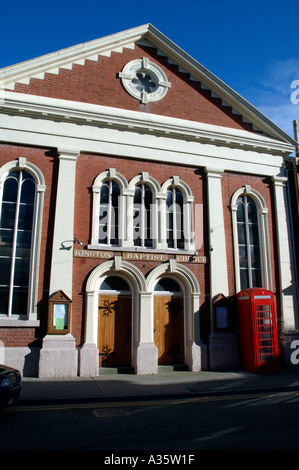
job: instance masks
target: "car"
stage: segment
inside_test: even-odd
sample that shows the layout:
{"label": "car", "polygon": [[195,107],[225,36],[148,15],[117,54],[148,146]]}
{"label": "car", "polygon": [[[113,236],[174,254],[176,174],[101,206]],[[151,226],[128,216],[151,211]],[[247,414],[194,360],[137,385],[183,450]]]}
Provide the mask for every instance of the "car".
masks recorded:
{"label": "car", "polygon": [[17,370],[11,367],[4,365],[0,364],[0,407],[4,407],[9,406],[14,404],[18,401],[22,388],[22,384],[21,373]]}

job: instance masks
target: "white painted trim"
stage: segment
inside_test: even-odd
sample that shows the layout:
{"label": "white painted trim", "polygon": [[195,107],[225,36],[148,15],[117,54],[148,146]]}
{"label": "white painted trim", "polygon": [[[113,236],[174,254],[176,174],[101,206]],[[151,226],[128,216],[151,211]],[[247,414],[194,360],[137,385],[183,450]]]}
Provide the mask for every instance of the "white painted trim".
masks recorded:
{"label": "white painted trim", "polygon": [[[173,260],[170,261],[159,265],[149,273],[146,279],[146,292],[151,295],[150,305],[147,306],[151,309],[146,313],[152,317],[152,325],[154,321],[154,298],[155,294],[154,289],[157,280],[163,277],[172,278],[179,283],[182,289],[182,293],[184,298],[184,323],[185,335],[184,339],[185,347],[185,358],[188,345],[194,342],[200,342],[199,309],[200,290],[198,281],[195,275],[188,267],[176,262]],[[153,329],[149,340],[153,341]]]}
{"label": "white painted trim", "polygon": [[211,328],[213,331],[212,307],[212,303],[215,297],[221,293],[225,296],[229,295],[228,279],[227,258],[225,231],[223,208],[222,188],[221,181],[223,170],[214,168],[206,167],[205,170],[207,181],[207,193],[208,215],[209,241],[208,241],[210,248],[209,250],[210,254],[209,258],[210,270],[210,304]]}
{"label": "white painted trim", "polygon": [[298,314],[297,293],[296,278],[292,272],[293,266],[291,260],[292,252],[291,241],[291,237],[289,233],[288,214],[288,210],[287,203],[288,199],[287,194],[287,177],[273,177],[274,193],[276,217],[276,229],[278,250],[279,282],[281,300],[281,304],[283,320],[283,328],[285,332],[298,329],[299,319]]}
{"label": "white painted trim", "polygon": [[0,102],[0,112],[4,114],[7,112],[22,116],[34,117],[43,121],[56,120],[70,124],[78,124],[91,127],[98,126],[124,130],[131,132],[140,132],[151,135],[159,135],[203,142],[226,147],[234,147],[242,149],[250,149],[261,152],[278,153],[291,153],[294,148],[291,144],[256,133],[237,129],[185,120],[164,116],[121,109],[92,104],[11,92],[5,90],[3,102]]}
{"label": "white painted trim", "polygon": [[232,228],[233,232],[234,263],[235,269],[235,288],[237,293],[241,290],[239,257],[237,223],[237,205],[236,203],[239,196],[246,195],[250,196],[254,200],[257,205],[258,211],[258,224],[259,228],[260,250],[261,257],[262,279],[264,289],[272,290],[273,286],[272,285],[271,260],[270,253],[269,234],[268,227],[268,209],[264,199],[260,193],[249,185],[245,185],[234,193],[231,199]]}
{"label": "white painted trim", "polygon": [[72,149],[62,148],[59,151],[59,167],[56,200],[55,219],[54,224],[53,243],[51,263],[50,286],[50,295],[62,289],[70,299],[72,296],[73,260],[74,224],[74,215],[75,179],[76,166],[78,153]]}

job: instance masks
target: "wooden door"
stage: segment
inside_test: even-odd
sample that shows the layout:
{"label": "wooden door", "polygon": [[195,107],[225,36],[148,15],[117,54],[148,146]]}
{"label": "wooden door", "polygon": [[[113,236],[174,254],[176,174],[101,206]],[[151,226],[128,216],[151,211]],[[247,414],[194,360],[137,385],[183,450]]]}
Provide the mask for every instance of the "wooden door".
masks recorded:
{"label": "wooden door", "polygon": [[131,295],[99,295],[99,302],[98,340],[99,354],[99,366],[106,367],[131,366]]}
{"label": "wooden door", "polygon": [[158,365],[175,364],[180,364],[184,363],[184,323],[183,300],[183,296],[174,296],[168,295],[160,296],[156,295],[154,299],[154,342],[158,349]]}

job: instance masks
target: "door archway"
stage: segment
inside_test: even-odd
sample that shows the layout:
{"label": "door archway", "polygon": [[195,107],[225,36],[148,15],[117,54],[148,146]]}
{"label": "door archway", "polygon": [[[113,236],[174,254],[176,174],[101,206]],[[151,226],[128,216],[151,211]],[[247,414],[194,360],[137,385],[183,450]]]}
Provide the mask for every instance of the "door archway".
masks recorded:
{"label": "door archway", "polygon": [[158,281],[163,278],[170,278],[177,282],[181,288],[183,299],[183,326],[184,348],[184,358],[183,362],[188,366],[189,370],[196,371],[207,369],[207,346],[201,341],[200,334],[200,324],[199,320],[200,310],[200,292],[198,280],[192,271],[184,264],[178,263],[173,258],[168,261],[170,262],[162,263],[152,270],[146,278],[146,292],[152,297],[151,310],[151,314],[153,333],[152,337],[154,337],[155,299],[155,287]]}
{"label": "door archway", "polygon": [[129,285],[122,277],[113,275],[105,278],[101,283],[99,292],[98,321],[98,335],[99,367],[118,367],[131,365],[132,321],[132,312],[131,291]]}
{"label": "door archway", "polygon": [[79,376],[99,376],[99,352],[98,344],[99,322],[99,295],[100,287],[105,279],[110,276],[118,276],[125,280],[130,287],[132,307],[131,310],[131,350],[132,352],[131,363],[135,368],[134,358],[134,354],[136,355],[136,347],[134,348],[138,340],[139,310],[139,292],[146,292],[146,285],[144,277],[140,270],[132,264],[122,259],[121,256],[115,256],[110,260],[102,262],[92,270],[88,277],[85,290],[86,294],[85,311],[85,340],[80,350],[79,365]]}
{"label": "door archway", "polygon": [[157,282],[154,289],[154,343],[158,350],[158,365],[180,364],[184,364],[184,310],[183,293],[180,286],[177,281],[168,277],[164,277]]}

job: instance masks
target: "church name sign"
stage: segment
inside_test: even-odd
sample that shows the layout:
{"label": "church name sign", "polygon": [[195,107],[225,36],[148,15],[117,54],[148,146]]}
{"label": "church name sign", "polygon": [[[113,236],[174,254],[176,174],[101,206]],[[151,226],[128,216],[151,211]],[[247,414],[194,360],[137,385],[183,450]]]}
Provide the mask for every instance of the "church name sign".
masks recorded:
{"label": "church name sign", "polygon": [[[169,255],[160,253],[154,253],[132,252],[120,252],[122,259],[130,261],[146,261],[163,262],[169,260]],[[74,249],[74,257],[79,258],[105,259],[109,259],[113,258],[116,254],[116,252],[110,251],[105,251],[85,249]],[[182,263],[198,263],[202,264],[206,263],[206,256],[190,255],[185,255],[181,254],[175,256],[176,261]]]}

